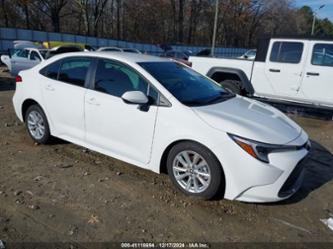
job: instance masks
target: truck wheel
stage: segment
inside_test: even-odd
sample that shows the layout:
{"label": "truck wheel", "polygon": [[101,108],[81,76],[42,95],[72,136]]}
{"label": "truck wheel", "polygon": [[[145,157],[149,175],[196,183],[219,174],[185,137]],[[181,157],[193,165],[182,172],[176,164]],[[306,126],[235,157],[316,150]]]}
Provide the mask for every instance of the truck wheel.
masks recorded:
{"label": "truck wheel", "polygon": [[242,91],[241,83],[239,81],[233,80],[225,80],[220,82],[220,85],[227,90],[228,90],[233,93],[240,95],[241,95]]}

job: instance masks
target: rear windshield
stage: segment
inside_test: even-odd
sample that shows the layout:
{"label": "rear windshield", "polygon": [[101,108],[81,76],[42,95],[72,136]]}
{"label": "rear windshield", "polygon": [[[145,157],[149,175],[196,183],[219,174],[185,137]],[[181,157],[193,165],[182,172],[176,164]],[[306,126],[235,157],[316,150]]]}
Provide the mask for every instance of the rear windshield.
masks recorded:
{"label": "rear windshield", "polygon": [[173,62],[143,62],[138,64],[145,69],[149,73],[158,81],[174,96],[182,103],[189,106],[199,106],[213,104],[221,102],[235,96],[235,95],[225,90],[216,83],[208,78],[179,63]]}

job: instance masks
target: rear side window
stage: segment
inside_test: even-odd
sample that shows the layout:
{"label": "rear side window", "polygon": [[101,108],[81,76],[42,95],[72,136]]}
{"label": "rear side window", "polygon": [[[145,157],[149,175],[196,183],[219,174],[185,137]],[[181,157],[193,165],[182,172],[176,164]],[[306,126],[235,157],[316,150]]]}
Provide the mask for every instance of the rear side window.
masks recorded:
{"label": "rear side window", "polygon": [[58,76],[58,80],[64,82],[83,87],[85,83],[86,76],[92,60],[90,58],[86,58],[82,57],[83,58],[74,58],[64,59],[61,64]]}
{"label": "rear side window", "polygon": [[312,58],[312,63],[313,65],[324,66],[329,66],[333,67],[333,45],[331,44],[315,44],[313,51]]}
{"label": "rear side window", "polygon": [[40,72],[42,75],[51,79],[57,80],[58,76],[59,69],[61,64],[61,61],[57,61],[43,68]]}
{"label": "rear side window", "polygon": [[121,97],[125,92],[130,91],[140,91],[147,94],[148,85],[142,77],[132,69],[124,65],[108,60],[99,60],[98,63],[95,78],[95,90],[112,95],[117,97]]}
{"label": "rear side window", "polygon": [[303,50],[303,43],[295,42],[274,42],[271,53],[270,57],[270,61],[272,62],[291,63],[292,63],[296,64],[300,62],[302,56]]}

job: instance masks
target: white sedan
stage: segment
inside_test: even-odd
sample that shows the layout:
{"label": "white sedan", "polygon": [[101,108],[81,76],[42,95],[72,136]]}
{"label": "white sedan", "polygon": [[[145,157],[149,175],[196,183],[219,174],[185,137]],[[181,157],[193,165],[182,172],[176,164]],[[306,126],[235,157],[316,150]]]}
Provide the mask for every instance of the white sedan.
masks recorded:
{"label": "white sedan", "polygon": [[16,113],[19,119],[26,123],[27,129],[32,139],[38,143],[45,144],[54,136],[158,173],[167,172],[177,188],[187,195],[208,199],[218,196],[223,196],[227,199],[254,202],[270,202],[285,199],[295,193],[302,183],[304,159],[309,152],[310,146],[307,134],[295,123],[279,111],[268,105],[229,93],[213,81],[182,64],[163,58],[131,53],[101,52],[83,53],[79,52],[58,55],[28,70],[20,72],[16,79],[16,90],[13,100]]}

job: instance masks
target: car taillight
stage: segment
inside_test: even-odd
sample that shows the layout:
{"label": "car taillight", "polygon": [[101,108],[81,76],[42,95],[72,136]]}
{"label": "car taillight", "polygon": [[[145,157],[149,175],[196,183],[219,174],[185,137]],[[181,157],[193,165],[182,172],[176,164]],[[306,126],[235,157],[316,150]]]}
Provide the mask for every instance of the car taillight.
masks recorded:
{"label": "car taillight", "polygon": [[18,75],[16,77],[16,83],[22,82],[22,77]]}

